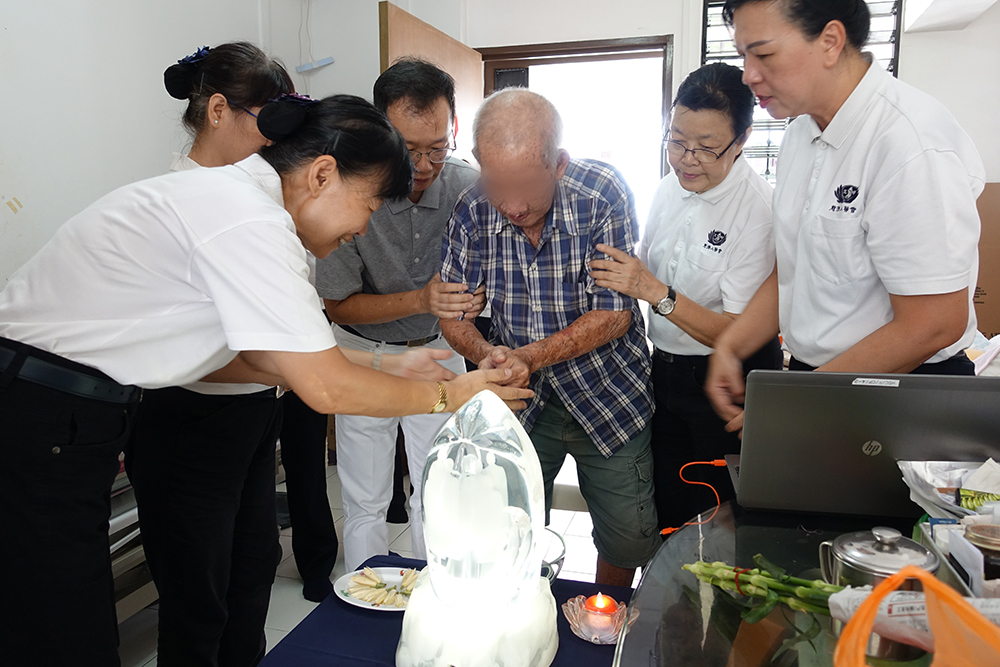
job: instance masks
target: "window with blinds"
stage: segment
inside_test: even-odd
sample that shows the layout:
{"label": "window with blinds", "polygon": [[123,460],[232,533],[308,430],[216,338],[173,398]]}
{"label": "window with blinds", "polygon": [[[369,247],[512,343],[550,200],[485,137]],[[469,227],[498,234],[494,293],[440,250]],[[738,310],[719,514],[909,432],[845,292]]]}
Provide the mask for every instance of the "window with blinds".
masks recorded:
{"label": "window with blinds", "polygon": [[[898,77],[898,46],[901,27],[901,0],[867,0],[871,16],[871,31],[865,50],[871,52],[880,65],[894,75]],[[775,161],[788,120],[775,120],[764,110],[757,107],[754,114],[753,131],[743,153],[751,165],[773,184]],[[742,68],[742,58],[736,51],[730,31],[722,19],[722,9],[726,0],[705,0],[704,7],[702,64],[722,61]]]}

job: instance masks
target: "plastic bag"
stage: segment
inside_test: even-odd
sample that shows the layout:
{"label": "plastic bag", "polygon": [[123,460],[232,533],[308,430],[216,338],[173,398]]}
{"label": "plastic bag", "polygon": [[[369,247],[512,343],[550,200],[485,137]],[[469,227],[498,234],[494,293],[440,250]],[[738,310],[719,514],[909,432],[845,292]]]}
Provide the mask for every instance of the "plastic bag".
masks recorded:
{"label": "plastic bag", "polygon": [[[881,600],[873,629],[882,637],[915,646],[929,652],[934,652],[934,637],[928,620],[926,596],[923,591],[912,591],[898,590],[889,593]],[[829,607],[832,618],[847,623],[872,592],[872,586],[854,588],[849,586],[829,597]],[[1000,599],[972,598],[962,598],[987,620],[1000,628]]]}
{"label": "plastic bag", "polygon": [[931,667],[984,667],[988,665],[1000,665],[1000,628],[989,621],[967,603],[958,593],[926,571],[914,566],[908,566],[879,584],[857,610],[838,640],[834,655],[834,667],[866,667],[865,651],[881,601],[907,579],[914,578],[921,580],[926,600],[927,613],[934,639],[935,652]]}

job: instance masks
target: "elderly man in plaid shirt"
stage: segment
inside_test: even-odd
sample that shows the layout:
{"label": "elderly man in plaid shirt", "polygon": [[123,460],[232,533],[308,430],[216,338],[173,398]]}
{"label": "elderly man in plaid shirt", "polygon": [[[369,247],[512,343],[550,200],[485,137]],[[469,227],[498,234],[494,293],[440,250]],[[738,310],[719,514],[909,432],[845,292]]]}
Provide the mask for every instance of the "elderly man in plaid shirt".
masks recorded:
{"label": "elderly man in plaid shirt", "polygon": [[519,416],[535,445],[544,474],[547,511],[551,506],[553,481],[568,453],[576,460],[581,491],[591,512],[598,555],[597,583],[630,586],[636,567],[645,565],[660,543],[653,495],[650,426],[653,404],[649,386],[650,360],[637,301],[596,285],[589,272],[589,262],[606,257],[595,248],[600,242],[632,254],[638,231],[632,194],[616,169],[597,161],[572,159],[560,148],[561,122],[558,112],[545,98],[524,89],[506,89],[489,97],[478,112],[474,127],[475,154],[482,168],[480,181],[460,196],[444,239],[442,280],[475,288],[484,284],[492,313],[491,341],[486,340],[469,320],[441,320],[442,332],[452,347],[482,368],[511,368],[511,382],[534,389],[535,397]]}

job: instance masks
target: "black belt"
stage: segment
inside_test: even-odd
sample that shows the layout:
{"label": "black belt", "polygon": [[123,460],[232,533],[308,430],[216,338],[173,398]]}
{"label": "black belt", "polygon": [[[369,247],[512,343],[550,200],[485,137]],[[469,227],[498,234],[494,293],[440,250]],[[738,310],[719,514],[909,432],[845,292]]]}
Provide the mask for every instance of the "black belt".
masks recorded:
{"label": "black belt", "polygon": [[[141,395],[141,388],[134,386],[120,384],[110,379],[104,379],[33,356],[29,352],[16,376],[27,381],[77,396],[94,399],[106,402],[127,404],[138,401]],[[13,349],[6,346],[0,346],[0,372],[6,370],[19,354]]]}
{"label": "black belt", "polygon": [[[937,362],[925,362],[909,373],[912,374],[959,374],[957,373],[947,372],[954,370],[950,365],[956,362],[964,362],[969,359],[964,350],[948,359]],[[818,367],[803,362],[792,356],[789,362],[789,370],[800,371],[815,371]],[[941,368],[940,364],[950,364],[944,367],[947,371],[935,370]]]}
{"label": "black belt", "polygon": [[707,360],[709,355],[685,355],[673,354],[654,347],[653,356],[658,360],[665,363],[673,363],[689,361]]}
{"label": "black belt", "polygon": [[338,325],[344,330],[354,335],[373,342],[384,343],[387,345],[411,347],[420,347],[436,340],[441,337],[441,334],[435,334],[427,337],[404,341],[383,341],[371,338],[362,334],[348,325]]}

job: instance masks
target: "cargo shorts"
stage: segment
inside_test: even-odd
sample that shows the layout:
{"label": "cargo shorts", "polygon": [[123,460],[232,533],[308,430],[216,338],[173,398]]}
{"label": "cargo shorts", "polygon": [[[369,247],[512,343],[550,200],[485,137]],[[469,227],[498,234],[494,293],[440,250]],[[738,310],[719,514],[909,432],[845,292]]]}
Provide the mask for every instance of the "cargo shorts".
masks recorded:
{"label": "cargo shorts", "polygon": [[544,481],[547,524],[551,507],[554,481],[568,453],[576,460],[580,490],[587,503],[594,526],[592,534],[599,555],[607,564],[626,569],[644,566],[663,542],[656,531],[658,526],[653,489],[653,462],[651,448],[651,423],[609,458],[605,458],[580,424],[553,392],[529,433],[540,460]]}

